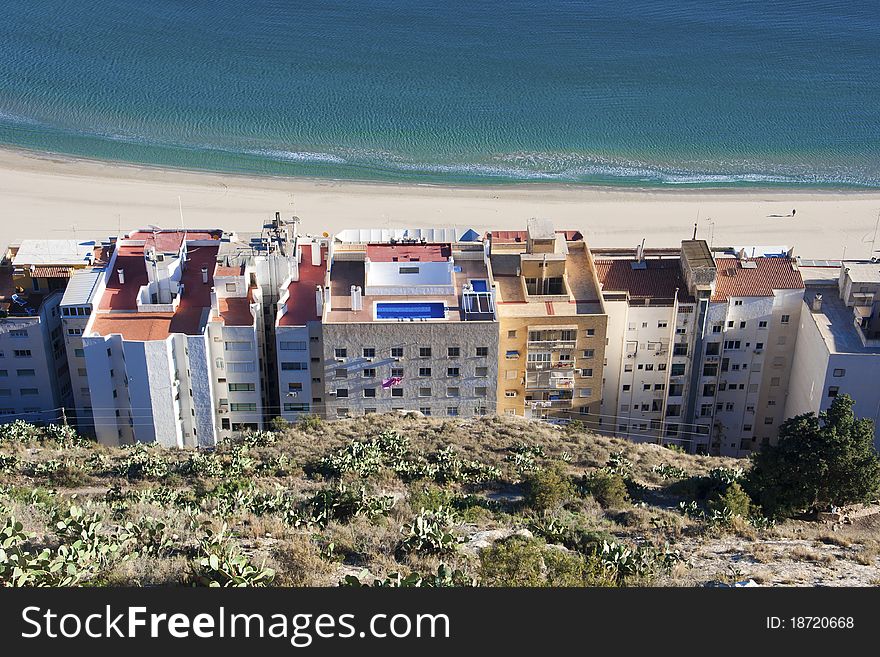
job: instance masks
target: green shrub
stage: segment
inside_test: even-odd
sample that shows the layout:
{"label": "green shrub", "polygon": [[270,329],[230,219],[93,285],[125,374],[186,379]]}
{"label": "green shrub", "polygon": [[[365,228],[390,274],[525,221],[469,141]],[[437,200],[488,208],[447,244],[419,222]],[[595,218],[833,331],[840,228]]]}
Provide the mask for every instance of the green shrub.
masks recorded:
{"label": "green shrub", "polygon": [[455,514],[444,506],[432,511],[422,509],[412,522],[404,525],[401,529],[403,536],[398,548],[401,553],[418,552],[428,554],[442,554],[454,551],[458,540],[451,531]]}
{"label": "green shrub", "polygon": [[255,565],[234,546],[224,525],[218,532],[208,530],[207,535],[198,541],[200,554],[191,565],[193,583],[200,586],[215,587],[251,587],[268,586],[273,581],[275,574],[273,569]]}
{"label": "green shrub", "polygon": [[460,570],[454,570],[445,564],[441,564],[438,568],[436,574],[424,575],[414,572],[404,577],[401,573],[393,573],[381,580],[375,578],[371,584],[364,581],[368,575],[364,572],[360,576],[348,575],[340,582],[340,586],[351,587],[401,588],[420,587],[440,588],[447,587],[472,587],[477,585],[476,580]]}
{"label": "green shrub", "polygon": [[601,468],[588,475],[584,475],[582,482],[583,488],[604,508],[618,508],[625,505],[630,501],[624,477],[618,473],[605,468]]}
{"label": "green shrub", "polygon": [[738,482],[733,481],[722,491],[720,491],[708,501],[708,507],[710,511],[721,511],[726,508],[734,515],[740,516],[748,519],[751,506],[751,501],[748,495],[743,489]]}
{"label": "green shrub", "polygon": [[523,481],[524,486],[525,502],[529,507],[538,511],[545,511],[559,507],[574,498],[575,490],[571,478],[564,465],[556,463],[542,470],[527,474]]}
{"label": "green shrub", "polygon": [[613,581],[595,559],[588,559],[583,555],[548,546],[543,541],[517,536],[513,536],[500,540],[480,552],[480,576],[483,582],[489,586],[512,587],[570,587],[611,585]]}

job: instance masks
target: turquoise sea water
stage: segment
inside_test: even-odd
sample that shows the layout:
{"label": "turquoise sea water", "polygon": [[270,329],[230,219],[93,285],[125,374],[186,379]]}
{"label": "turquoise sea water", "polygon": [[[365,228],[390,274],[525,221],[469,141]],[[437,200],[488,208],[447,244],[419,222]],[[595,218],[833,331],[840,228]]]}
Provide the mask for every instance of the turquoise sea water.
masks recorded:
{"label": "turquoise sea water", "polygon": [[30,0],[0,5],[0,144],[96,158],[225,171],[420,182],[479,183],[541,182],[639,185],[830,186],[880,187],[880,8],[875,0],[832,2],[781,0],[620,1],[418,0],[323,1],[243,0]]}

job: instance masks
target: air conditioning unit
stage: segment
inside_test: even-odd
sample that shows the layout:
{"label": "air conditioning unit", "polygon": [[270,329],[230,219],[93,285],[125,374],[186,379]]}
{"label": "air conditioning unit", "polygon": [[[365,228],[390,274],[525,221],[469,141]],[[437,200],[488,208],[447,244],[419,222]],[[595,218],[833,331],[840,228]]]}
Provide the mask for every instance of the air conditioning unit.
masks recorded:
{"label": "air conditioning unit", "polygon": [[330,390],[325,394],[329,395],[334,396],[337,394],[335,390]]}
{"label": "air conditioning unit", "polygon": [[345,362],[345,359],[341,357],[338,357],[334,359],[336,360],[334,361],[339,362]]}

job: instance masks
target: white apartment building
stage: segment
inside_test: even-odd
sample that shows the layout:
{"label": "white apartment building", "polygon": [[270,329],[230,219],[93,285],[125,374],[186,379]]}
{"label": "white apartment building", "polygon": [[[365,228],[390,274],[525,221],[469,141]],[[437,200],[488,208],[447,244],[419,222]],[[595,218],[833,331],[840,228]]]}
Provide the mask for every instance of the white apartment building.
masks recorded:
{"label": "white apartment building", "polygon": [[330,250],[329,239],[302,239],[297,237],[290,276],[282,286],[283,290],[275,320],[276,353],[280,416],[290,422],[306,414],[324,414],[324,361],[321,324]]}
{"label": "white apartment building", "polygon": [[604,394],[602,399],[601,414],[606,431],[613,427],[615,435],[640,442],[671,443],[687,448],[692,444],[690,428],[682,417],[692,363],[690,350],[695,332],[695,300],[688,288],[682,269],[682,258],[678,249],[655,250],[649,255],[640,247],[635,250],[594,250],[595,263],[608,319]]}
{"label": "white apartment building", "polygon": [[[880,333],[880,262],[863,262],[823,263],[819,266],[802,266],[801,270],[810,277],[801,314],[785,412],[787,417],[827,410],[838,394],[849,394],[855,402],[854,409],[855,416],[874,420],[876,446],[880,447]],[[821,277],[823,268],[829,276]]]}
{"label": "white apartment building", "polygon": [[787,255],[747,257],[744,249],[737,253],[715,258],[717,274],[714,288],[696,345],[696,361],[689,401],[689,412],[697,434],[705,434],[706,441],[697,438],[696,451],[725,456],[746,456],[761,446],[775,442],[779,425],[785,418],[787,387],[791,371],[804,291],[804,284],[795,260]]}
{"label": "white apartment building", "polygon": [[263,427],[261,372],[262,326],[261,293],[254,274],[244,266],[217,265],[221,230],[138,230],[118,240],[112,265],[108,267],[103,283],[96,285],[89,301],[91,312],[81,337],[95,434],[103,444],[154,442],[167,446],[211,446],[235,430]]}
{"label": "white apartment building", "polygon": [[322,315],[323,355],[322,360],[326,415],[331,418],[403,410],[418,411],[429,416],[470,416],[494,413],[498,374],[498,328],[489,262],[485,247],[473,230],[458,235],[453,229],[346,231],[334,239],[328,285],[324,288]]}

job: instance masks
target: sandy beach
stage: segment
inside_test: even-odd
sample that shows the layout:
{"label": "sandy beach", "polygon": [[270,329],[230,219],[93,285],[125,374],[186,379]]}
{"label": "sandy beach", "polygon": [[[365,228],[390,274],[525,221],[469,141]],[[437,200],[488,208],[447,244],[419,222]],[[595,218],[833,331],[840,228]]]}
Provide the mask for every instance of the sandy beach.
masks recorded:
{"label": "sandy beach", "polygon": [[0,244],[14,243],[28,237],[61,238],[97,238],[148,225],[175,227],[181,223],[178,201],[182,204],[184,225],[194,228],[218,227],[242,231],[255,230],[276,211],[302,218],[302,232],[332,232],[349,227],[388,227],[446,225],[484,229],[522,227],[532,215],[551,218],[559,228],[581,229],[593,247],[634,246],[644,238],[648,247],[673,246],[692,235],[695,221],[699,235],[717,245],[793,245],[796,253],[809,258],[868,258],[880,206],[880,192],[747,190],[645,190],[576,186],[544,186],[449,187],[241,176],[160,169],[0,149]]}

